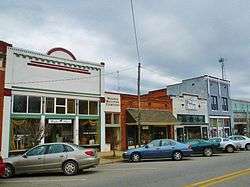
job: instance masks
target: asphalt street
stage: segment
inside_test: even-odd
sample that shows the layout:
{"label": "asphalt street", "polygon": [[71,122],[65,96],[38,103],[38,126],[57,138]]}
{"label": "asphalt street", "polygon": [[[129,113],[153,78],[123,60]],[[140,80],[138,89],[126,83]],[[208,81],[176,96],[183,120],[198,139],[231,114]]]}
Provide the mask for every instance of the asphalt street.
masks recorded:
{"label": "asphalt street", "polygon": [[146,161],[138,163],[129,163],[125,162],[112,164],[102,165],[96,168],[86,170],[79,175],[67,177],[62,174],[50,174],[28,175],[17,176],[10,179],[0,179],[0,186],[16,187],[43,186],[50,187],[55,186],[66,187],[70,186],[75,187],[81,186],[92,187],[96,187],[100,186],[107,187],[131,187],[135,186],[142,187],[152,186],[156,187],[161,186],[167,187],[184,186],[205,186],[232,187],[236,186],[241,187],[250,187],[250,151],[247,152],[243,151],[230,154],[218,154],[209,158],[200,156],[196,156],[185,159],[182,161],[162,160],[154,161]]}

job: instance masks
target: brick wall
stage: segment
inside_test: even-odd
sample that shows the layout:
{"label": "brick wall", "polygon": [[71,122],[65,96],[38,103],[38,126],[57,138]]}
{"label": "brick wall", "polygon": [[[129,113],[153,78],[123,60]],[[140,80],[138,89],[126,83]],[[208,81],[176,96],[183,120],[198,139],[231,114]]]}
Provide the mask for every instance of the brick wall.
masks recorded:
{"label": "brick wall", "polygon": [[[166,89],[162,89],[160,90],[151,91],[147,94],[145,94],[141,96],[141,108],[144,109],[152,109],[165,110],[171,112],[172,112],[172,99],[167,95],[166,94]],[[122,94],[121,95],[121,149],[123,150],[127,149],[127,137],[126,118],[126,110],[129,108],[138,108],[138,98],[136,95]],[[169,132],[172,133],[174,132]]]}

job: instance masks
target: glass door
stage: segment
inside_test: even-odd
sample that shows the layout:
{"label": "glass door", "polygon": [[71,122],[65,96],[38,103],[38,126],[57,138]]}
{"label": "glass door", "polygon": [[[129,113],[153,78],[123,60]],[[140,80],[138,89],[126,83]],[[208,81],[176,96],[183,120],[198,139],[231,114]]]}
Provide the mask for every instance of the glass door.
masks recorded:
{"label": "glass door", "polygon": [[182,142],[184,141],[184,127],[177,127],[176,130],[177,135],[176,133],[177,138],[177,141]]}

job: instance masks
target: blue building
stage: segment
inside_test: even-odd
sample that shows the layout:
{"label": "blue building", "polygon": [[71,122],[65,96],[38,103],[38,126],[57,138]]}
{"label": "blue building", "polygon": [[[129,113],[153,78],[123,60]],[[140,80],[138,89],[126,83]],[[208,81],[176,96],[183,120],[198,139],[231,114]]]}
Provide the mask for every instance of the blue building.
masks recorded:
{"label": "blue building", "polygon": [[234,134],[245,135],[250,137],[250,101],[240,100],[236,99],[232,99],[233,120],[234,126]]}
{"label": "blue building", "polygon": [[184,80],[181,83],[167,86],[167,94],[170,95],[181,96],[184,94],[192,94],[196,95],[201,98],[207,99],[207,105],[209,128],[209,137],[222,136],[229,136],[232,132],[232,113],[230,95],[230,81],[221,79],[219,78],[205,75],[203,76],[197,77]]}

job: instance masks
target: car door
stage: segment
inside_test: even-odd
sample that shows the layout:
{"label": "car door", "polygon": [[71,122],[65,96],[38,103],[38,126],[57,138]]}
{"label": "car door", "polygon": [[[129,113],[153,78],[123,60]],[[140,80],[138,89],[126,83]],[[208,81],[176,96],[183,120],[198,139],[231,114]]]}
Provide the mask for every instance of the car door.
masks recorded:
{"label": "car door", "polygon": [[164,158],[168,158],[172,156],[172,152],[175,150],[175,146],[170,140],[164,139],[163,139],[161,143],[160,151],[159,155],[160,153],[160,157]]}
{"label": "car door", "polygon": [[233,136],[228,139],[230,139],[234,141],[235,143],[239,144],[241,148],[244,148],[244,142],[237,136]]}
{"label": "car door", "polygon": [[15,163],[15,167],[16,173],[35,173],[44,171],[44,157],[47,147],[46,145],[42,145],[31,149],[28,151],[22,156],[20,156],[20,159]]}
{"label": "car door", "polygon": [[239,137],[236,137],[237,141],[241,144],[241,148],[245,148],[246,140],[247,139],[241,136],[237,136]]}
{"label": "car door", "polygon": [[144,149],[141,151],[142,157],[147,159],[154,158],[159,158],[160,156],[161,149],[160,151],[161,140],[153,140],[153,141],[146,145]]}
{"label": "car door", "polygon": [[48,148],[46,153],[44,157],[44,167],[46,171],[61,171],[62,167],[62,163],[67,159],[67,154],[66,150],[64,146],[64,144],[50,144]]}
{"label": "car door", "polygon": [[192,146],[193,151],[197,153],[202,151],[202,146],[198,140],[193,140],[188,143],[189,144]]}

